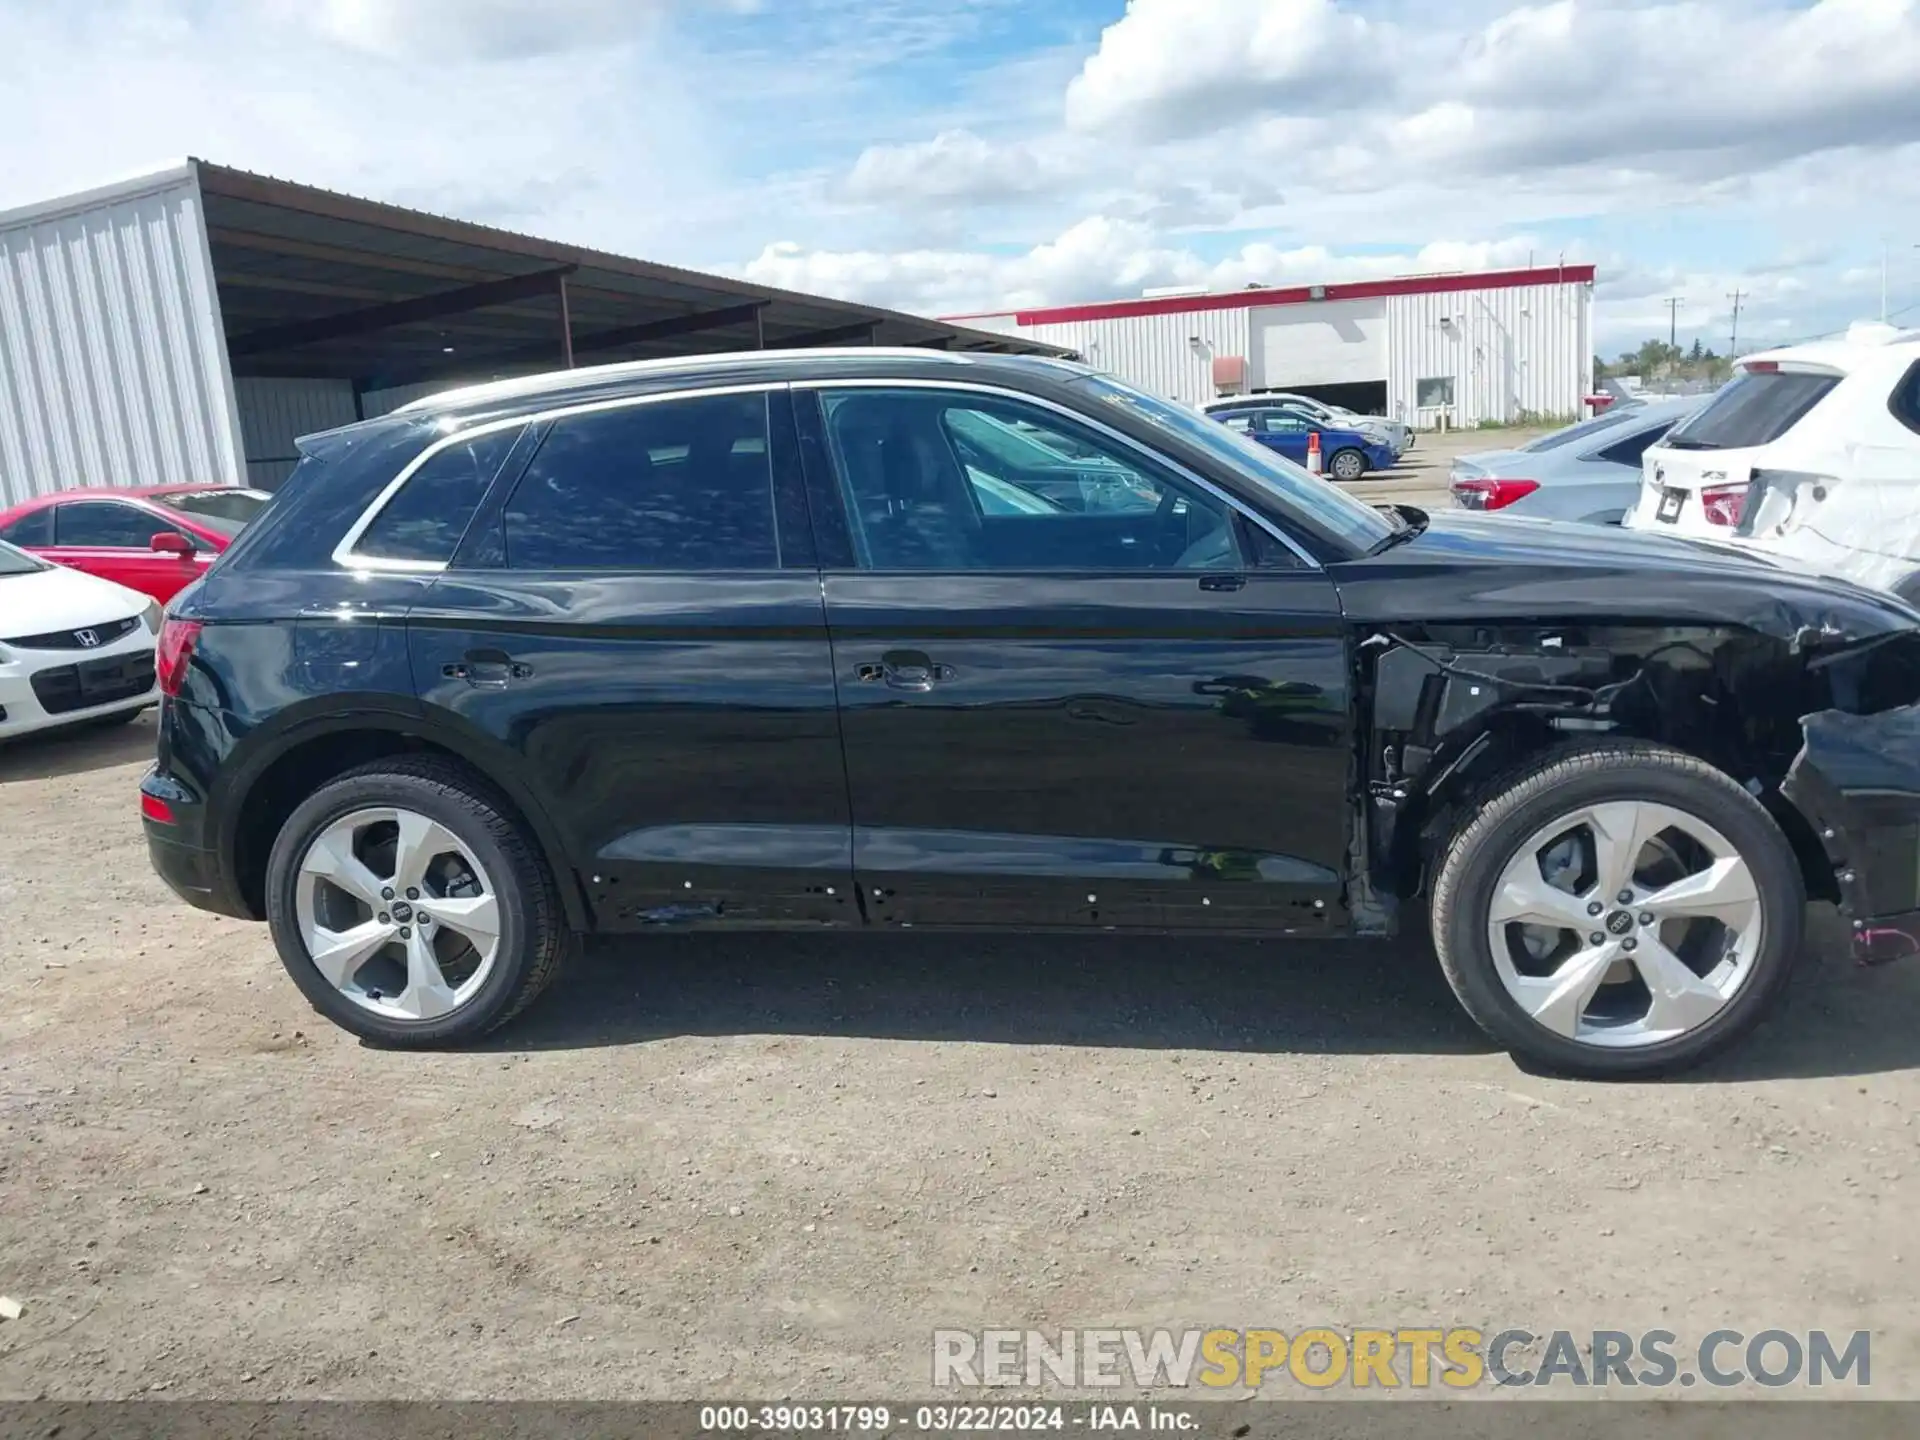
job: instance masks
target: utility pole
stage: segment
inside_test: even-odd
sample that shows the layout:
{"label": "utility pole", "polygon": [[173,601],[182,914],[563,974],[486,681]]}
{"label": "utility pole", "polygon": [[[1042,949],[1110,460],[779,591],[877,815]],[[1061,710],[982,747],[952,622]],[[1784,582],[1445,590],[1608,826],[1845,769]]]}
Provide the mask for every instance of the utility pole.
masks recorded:
{"label": "utility pole", "polygon": [[1745,293],[1737,288],[1728,297],[1732,305],[1732,318],[1730,334],[1729,360],[1737,356],[1737,344],[1738,322],[1741,306]]}
{"label": "utility pole", "polygon": [[1677,312],[1679,305],[1684,302],[1681,297],[1672,297],[1664,302],[1670,310],[1670,338],[1669,345],[1670,349],[1677,348]]}

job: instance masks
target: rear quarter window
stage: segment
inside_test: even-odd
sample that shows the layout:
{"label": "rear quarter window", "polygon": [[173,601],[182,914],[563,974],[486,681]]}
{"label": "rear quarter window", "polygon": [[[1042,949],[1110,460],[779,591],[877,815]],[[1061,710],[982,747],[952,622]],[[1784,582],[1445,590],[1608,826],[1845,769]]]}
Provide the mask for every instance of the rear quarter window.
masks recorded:
{"label": "rear quarter window", "polygon": [[1702,450],[1748,448],[1767,444],[1784,436],[1840,383],[1841,376],[1778,371],[1743,373],[1721,389],[1702,411],[1670,432],[1665,442],[1670,448]]}
{"label": "rear quarter window", "polygon": [[1903,376],[1890,397],[1889,408],[1896,419],[1909,430],[1920,433],[1920,362],[1916,362]]}
{"label": "rear quarter window", "polygon": [[353,549],[355,556],[369,559],[444,563],[449,561],[498,471],[524,427],[510,426],[466,439],[455,439],[423,461],[372,521]]}

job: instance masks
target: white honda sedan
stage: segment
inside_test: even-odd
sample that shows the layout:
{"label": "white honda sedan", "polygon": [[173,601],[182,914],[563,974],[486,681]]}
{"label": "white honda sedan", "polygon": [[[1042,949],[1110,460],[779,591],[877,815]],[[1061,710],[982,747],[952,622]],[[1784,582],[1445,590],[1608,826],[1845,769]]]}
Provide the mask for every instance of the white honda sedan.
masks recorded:
{"label": "white honda sedan", "polygon": [[48,563],[0,541],[0,740],[71,724],[130,718],[158,701],[154,652],[162,608],[147,596],[105,580]]}

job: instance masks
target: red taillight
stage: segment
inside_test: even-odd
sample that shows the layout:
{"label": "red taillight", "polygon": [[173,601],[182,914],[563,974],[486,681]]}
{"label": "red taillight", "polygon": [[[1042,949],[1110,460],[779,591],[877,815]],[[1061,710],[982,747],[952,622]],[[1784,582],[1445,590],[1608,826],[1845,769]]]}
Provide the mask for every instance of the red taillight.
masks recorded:
{"label": "red taillight", "polygon": [[1760,374],[1771,374],[1779,372],[1780,366],[1778,361],[1748,361],[1743,363],[1741,368],[1749,373]]}
{"label": "red taillight", "polygon": [[202,623],[169,618],[164,621],[157,644],[155,665],[159,688],[166,697],[177,697],[183,687],[189,665],[202,629]]}
{"label": "red taillight", "polygon": [[1742,518],[1747,490],[1746,485],[1707,487],[1699,493],[1704,516],[1709,524],[1730,527],[1737,526]]}
{"label": "red taillight", "polygon": [[160,824],[171,825],[176,823],[174,814],[167,802],[159,797],[143,792],[141,796],[141,812],[144,818]]}
{"label": "red taillight", "polygon": [[1464,508],[1492,511],[1503,508],[1536,491],[1539,487],[1538,483],[1529,479],[1510,479],[1474,478],[1453,481],[1451,487],[1452,493]]}

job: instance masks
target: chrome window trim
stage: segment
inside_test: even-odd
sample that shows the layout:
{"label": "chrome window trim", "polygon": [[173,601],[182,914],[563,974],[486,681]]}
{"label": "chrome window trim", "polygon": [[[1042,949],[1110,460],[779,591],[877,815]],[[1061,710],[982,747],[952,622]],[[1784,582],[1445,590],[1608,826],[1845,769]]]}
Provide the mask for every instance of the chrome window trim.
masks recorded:
{"label": "chrome window trim", "polygon": [[788,381],[765,381],[737,385],[694,387],[561,405],[453,430],[425,448],[398,472],[365,508],[330,554],[335,564],[360,573],[443,574],[449,562],[395,559],[357,553],[359,540],[411,477],[440,451],[454,444],[487,434],[584,415],[680,399],[755,393],[770,393],[791,388]]}
{"label": "chrome window trim", "polygon": [[1281,528],[1220,487],[1178,461],[1076,409],[1025,391],[974,381],[881,378],[825,377],[817,379],[797,379],[791,383],[793,390],[846,389],[932,389],[985,394],[1012,402],[1024,402],[1058,413],[1108,437],[1195,485],[1287,548],[1307,569],[1324,572],[1324,566]]}

